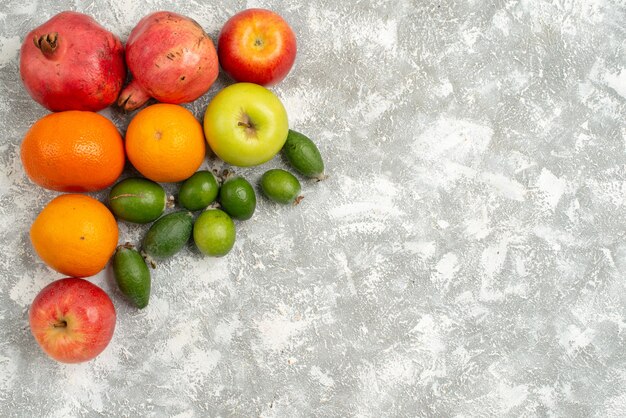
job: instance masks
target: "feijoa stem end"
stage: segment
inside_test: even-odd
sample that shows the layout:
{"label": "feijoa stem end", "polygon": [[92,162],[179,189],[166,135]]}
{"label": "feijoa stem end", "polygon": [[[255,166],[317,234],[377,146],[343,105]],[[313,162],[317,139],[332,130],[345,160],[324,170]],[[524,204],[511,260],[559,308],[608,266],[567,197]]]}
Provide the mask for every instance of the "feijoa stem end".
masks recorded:
{"label": "feijoa stem end", "polygon": [[134,247],[130,242],[126,242],[123,244],[118,246],[117,249],[117,250],[124,249],[134,249]]}
{"label": "feijoa stem end", "polygon": [[157,265],[153,258],[151,257],[143,251],[141,251],[141,255],[144,259],[147,265],[151,267],[152,269],[156,269]]}

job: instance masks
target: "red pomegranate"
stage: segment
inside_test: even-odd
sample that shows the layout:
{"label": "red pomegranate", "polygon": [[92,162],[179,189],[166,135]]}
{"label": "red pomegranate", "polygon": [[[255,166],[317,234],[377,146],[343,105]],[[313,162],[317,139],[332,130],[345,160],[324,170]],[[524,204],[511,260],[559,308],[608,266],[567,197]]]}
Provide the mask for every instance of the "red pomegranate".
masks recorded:
{"label": "red pomegranate", "polygon": [[141,106],[151,97],[161,102],[176,104],[191,102],[207,92],[217,77],[219,68],[218,59],[213,42],[198,23],[192,19],[172,12],[160,11],[143,17],[131,32],[126,45],[126,61],[133,78],[131,82],[122,92],[118,100],[118,105],[126,110],[132,110]]}
{"label": "red pomegranate", "polygon": [[124,83],[126,75],[123,46],[118,37],[105,29],[88,15],[67,11],[59,13],[27,35],[21,48],[20,59],[20,72],[23,83],[30,95],[40,104],[52,111],[77,110],[97,111],[105,108],[115,102]]}

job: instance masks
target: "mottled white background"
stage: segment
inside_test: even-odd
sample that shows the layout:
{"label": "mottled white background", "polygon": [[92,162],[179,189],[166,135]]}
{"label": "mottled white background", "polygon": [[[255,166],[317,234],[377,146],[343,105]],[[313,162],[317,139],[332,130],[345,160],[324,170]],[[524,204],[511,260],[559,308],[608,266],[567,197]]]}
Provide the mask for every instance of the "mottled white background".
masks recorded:
{"label": "mottled white background", "polygon": [[[626,25],[626,7],[621,0],[365,1],[256,2],[167,1],[42,1],[0,0],[0,124],[0,240],[0,417],[130,416],[223,417],[386,416],[580,416],[626,416],[626,278]],[[19,144],[29,125],[47,112],[29,98],[18,78],[18,50],[24,35],[61,9],[84,11],[125,40],[138,19],[152,10],[167,9],[194,17],[215,40],[223,23],[238,10],[262,5],[278,11],[293,25],[300,47],[294,71],[274,90],[285,103],[292,127],[313,137],[325,157],[330,178],[322,183],[303,182],[304,201],[298,208],[279,207],[261,198],[254,219],[237,224],[238,242],[230,255],[222,259],[202,258],[192,245],[154,271],[152,302],[143,312],[130,308],[115,288],[109,269],[91,280],[111,294],[118,312],[117,330],[109,348],[94,361],[79,365],[60,365],[46,358],[28,332],[28,306],[41,287],[60,277],[36,258],[28,240],[28,228],[38,212],[55,194],[30,184],[19,162]],[[231,81],[222,76],[207,95],[187,106],[199,117],[216,92]],[[255,183],[265,169],[285,166],[278,157],[263,167],[237,171]],[[146,229],[120,224],[122,239],[137,243]],[[104,113],[124,131],[131,115],[108,109]],[[217,161],[208,159],[205,167],[223,168]]]}

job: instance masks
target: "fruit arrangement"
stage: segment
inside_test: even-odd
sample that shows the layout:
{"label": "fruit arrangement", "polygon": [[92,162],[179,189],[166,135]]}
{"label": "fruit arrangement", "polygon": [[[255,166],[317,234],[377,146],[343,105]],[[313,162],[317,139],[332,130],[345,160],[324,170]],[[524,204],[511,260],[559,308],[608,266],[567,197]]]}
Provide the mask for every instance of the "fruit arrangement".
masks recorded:
{"label": "fruit arrangement", "polygon": [[[110,263],[119,289],[128,303],[141,310],[150,304],[151,269],[181,251],[191,239],[203,256],[225,257],[235,245],[237,224],[253,218],[257,204],[256,188],[243,176],[230,170],[200,170],[208,150],[227,165],[244,168],[266,163],[281,152],[291,169],[301,177],[318,181],[325,178],[323,160],[313,140],[289,128],[288,110],[268,87],[280,82],[289,74],[296,57],[296,36],[287,22],[274,11],[250,8],[233,16],[225,24],[217,39],[217,48],[198,22],[174,12],[154,12],[142,18],[131,32],[124,47],[120,39],[86,15],[74,12],[61,12],[25,36],[20,54],[20,72],[25,88],[34,100],[53,112],[35,122],[25,134],[21,147],[21,159],[26,175],[40,187],[64,193],[51,200],[37,216],[29,231],[33,249],[43,262],[66,277],[48,284],[34,299],[29,314],[31,332],[45,353],[58,361],[72,363],[91,360],[104,350],[113,336],[117,316],[112,299],[104,291],[87,280]],[[296,205],[302,200],[300,179],[282,168],[271,168],[264,172],[257,187],[270,202]],[[205,94],[216,80],[220,68],[236,82],[219,91],[208,103],[202,124],[182,104],[192,102]],[[96,112],[113,104],[126,111],[136,110],[123,137],[113,123]],[[136,245],[120,240],[117,221],[147,225],[143,240]],[[178,198],[168,197],[161,183],[178,183]],[[121,178],[127,160],[141,176]],[[109,189],[106,203],[84,194]],[[124,87],[128,69],[131,81]]]}

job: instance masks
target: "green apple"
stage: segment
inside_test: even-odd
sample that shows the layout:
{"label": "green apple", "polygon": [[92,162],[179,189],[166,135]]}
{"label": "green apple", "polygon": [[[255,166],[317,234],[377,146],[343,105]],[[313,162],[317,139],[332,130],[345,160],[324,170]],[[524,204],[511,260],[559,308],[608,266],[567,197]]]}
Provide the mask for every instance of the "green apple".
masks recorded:
{"label": "green apple", "polygon": [[236,83],[225,88],[216,95],[209,104],[204,116],[204,128],[206,139],[210,147],[217,156],[228,164],[244,167],[258,165],[268,161],[280,151],[286,141],[288,133],[288,122],[286,110],[276,95],[267,89],[259,85],[251,83]]}

